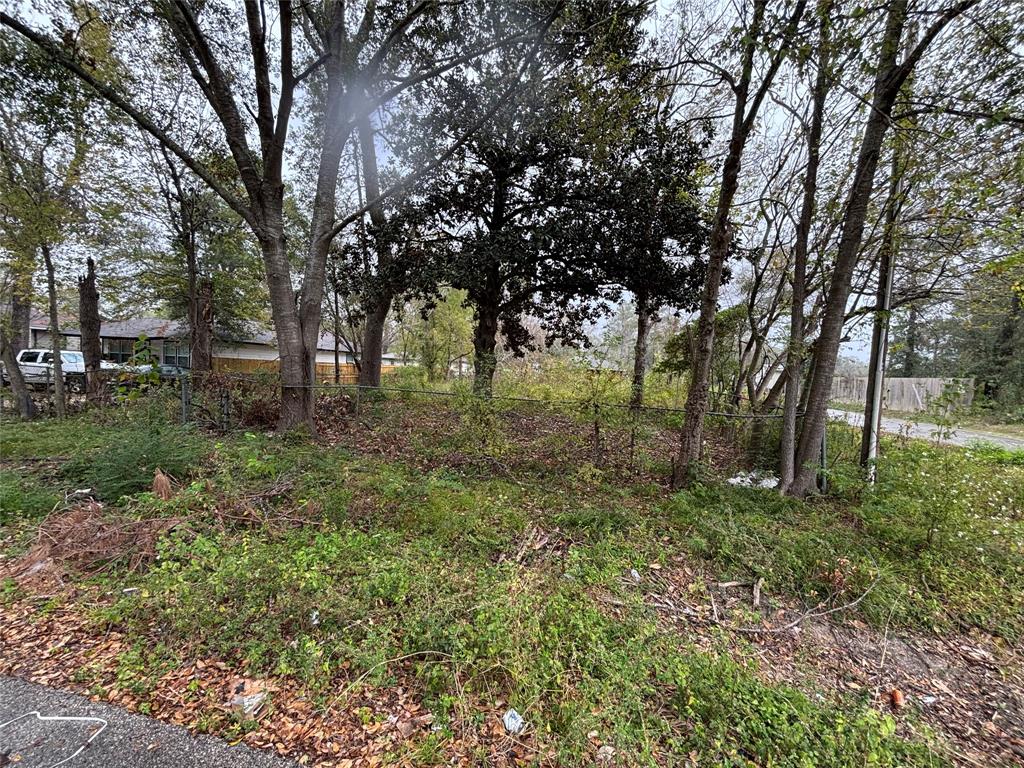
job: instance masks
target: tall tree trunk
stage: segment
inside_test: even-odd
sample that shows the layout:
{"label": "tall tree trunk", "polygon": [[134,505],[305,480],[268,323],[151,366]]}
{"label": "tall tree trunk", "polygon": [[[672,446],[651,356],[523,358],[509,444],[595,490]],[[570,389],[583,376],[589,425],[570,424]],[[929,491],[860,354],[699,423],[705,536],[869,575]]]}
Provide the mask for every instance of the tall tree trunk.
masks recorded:
{"label": "tall tree trunk", "polygon": [[651,313],[645,296],[637,296],[636,300],[637,322],[637,332],[634,349],[634,358],[630,405],[631,410],[638,411],[643,404],[644,386],[648,348],[648,341],[651,324]]}
{"label": "tall tree trunk", "polygon": [[376,302],[368,306],[364,324],[362,350],[362,364],[359,375],[359,385],[369,387],[379,387],[381,383],[382,357],[383,351],[383,337],[390,304],[390,300],[383,300],[379,298]]}
{"label": "tall tree trunk", "polygon": [[493,301],[476,302],[476,320],[473,337],[474,359],[474,375],[473,390],[475,394],[489,397],[492,393],[493,381],[496,369],[496,344],[498,325],[498,302],[496,297]]}
{"label": "tall tree trunk", "polygon": [[260,243],[266,268],[270,302],[278,349],[281,381],[281,406],[277,428],[279,432],[285,432],[302,425],[314,430],[311,392],[313,361],[305,343],[302,325],[296,303],[295,291],[292,286],[285,241],[283,233],[283,217],[272,216],[276,223],[267,224]]}
{"label": "tall tree trunk", "polygon": [[41,248],[43,255],[47,278],[49,321],[53,360],[53,378],[55,414],[58,419],[64,419],[66,415],[65,385],[61,355],[62,343],[59,324],[55,278],[55,272],[50,246],[45,243]]}
{"label": "tall tree trunk", "polygon": [[91,257],[87,259],[87,273],[78,279],[79,299],[79,324],[81,348],[84,359],[87,401],[93,404],[99,402],[102,384],[100,376],[102,355],[100,331],[99,294],[96,285],[95,263]]}
{"label": "tall tree trunk", "polygon": [[810,231],[814,216],[824,109],[828,86],[829,16],[832,0],[824,0],[818,7],[820,24],[817,68],[813,93],[812,115],[807,135],[807,166],[805,170],[801,208],[794,249],[794,267],[789,338],[783,379],[786,383],[779,451],[779,491],[786,492],[795,477],[795,456],[798,408],[800,400],[800,383],[805,351],[804,346],[805,327],[804,306],[807,291],[806,276]]}
{"label": "tall tree trunk", "polygon": [[199,278],[193,301],[194,306],[190,308],[191,325],[190,329],[191,355],[190,363],[192,371],[203,373],[212,371],[213,365],[213,322],[214,318],[213,293],[213,281],[209,278]]}
{"label": "tall tree trunk", "polygon": [[[389,244],[385,231],[387,222],[383,207],[378,203],[370,205],[369,212],[377,259],[376,280],[382,284],[366,292],[363,304],[365,319],[359,381],[361,386],[379,387],[381,382],[383,338],[387,315],[393,296],[388,284],[391,279]],[[368,116],[364,116],[356,123],[362,162],[361,164],[367,200],[372,201],[380,196],[380,187],[373,127]]]}
{"label": "tall tree trunk", "polygon": [[16,285],[11,294],[11,331],[9,337],[9,344],[16,353],[31,346],[31,290],[23,291]]}
{"label": "tall tree trunk", "polygon": [[891,119],[892,108],[903,84],[930,43],[949,22],[975,4],[978,0],[965,0],[943,11],[902,63],[897,60],[907,15],[907,0],[892,0],[889,5],[876,73],[874,91],[841,228],[841,233],[825,310],[815,350],[815,362],[806,411],[797,451],[795,478],[789,489],[790,495],[803,496],[815,487],[816,471],[813,462],[819,451],[826,424],[828,401],[844,324],[852,277],[862,241],[868,207],[872,192],[882,144]]}
{"label": "tall tree trunk", "polygon": [[783,52],[788,48],[805,7],[804,0],[798,1],[771,65],[765,74],[753,99],[748,99],[753,75],[755,54],[762,44],[761,37],[767,0],[755,0],[751,23],[745,37],[742,71],[733,88],[735,99],[732,127],[709,243],[708,265],[702,296],[691,376],[678,452],[673,466],[672,485],[676,488],[689,484],[697,477],[701,458],[703,421],[707,410],[718,300],[725,264],[731,250],[732,228],[730,217],[733,200],[736,195],[743,151],[761,103],[781,63]]}
{"label": "tall tree trunk", "polygon": [[345,3],[336,2],[331,5],[332,18],[326,35],[329,58],[325,65],[327,83],[324,124],[311,217],[310,238],[297,309],[290,283],[290,273],[283,234],[283,184],[276,176],[273,188],[273,233],[281,233],[280,241],[273,239],[284,269],[280,277],[288,283],[288,290],[279,289],[280,297],[291,296],[291,307],[275,305],[275,322],[282,359],[282,408],[278,427],[281,431],[304,423],[314,434],[315,378],[316,353],[320,336],[327,260],[334,234],[337,183],[342,152],[350,134],[351,88],[355,64],[349,58],[351,51],[346,47]]}

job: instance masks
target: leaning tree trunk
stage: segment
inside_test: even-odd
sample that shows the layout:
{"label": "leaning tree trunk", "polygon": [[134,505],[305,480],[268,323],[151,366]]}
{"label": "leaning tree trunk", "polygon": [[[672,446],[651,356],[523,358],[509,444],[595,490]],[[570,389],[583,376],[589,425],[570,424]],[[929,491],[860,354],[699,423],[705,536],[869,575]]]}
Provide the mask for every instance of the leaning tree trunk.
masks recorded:
{"label": "leaning tree trunk", "polygon": [[363,331],[362,354],[362,365],[359,372],[359,385],[369,387],[379,387],[381,383],[383,344],[383,339],[390,302],[388,298],[378,297],[375,301],[368,304]]}
{"label": "leaning tree trunk", "polygon": [[638,296],[636,301],[637,313],[637,333],[634,350],[633,376],[631,389],[630,410],[637,411],[643,406],[644,384],[648,346],[648,342],[651,325],[651,313],[648,308],[646,299]]}
{"label": "leaning tree trunk", "polygon": [[47,277],[48,304],[50,332],[53,355],[53,376],[55,415],[59,419],[64,419],[66,415],[65,386],[61,354],[62,345],[59,325],[55,279],[55,270],[49,245],[43,245],[41,249],[43,254]]}
{"label": "leaning tree trunk", "polygon": [[718,307],[718,299],[726,260],[729,255],[732,229],[728,220],[732,202],[738,187],[738,178],[743,141],[734,134],[726,162],[716,215],[711,235],[708,264],[695,339],[693,360],[678,453],[673,467],[672,486],[678,488],[687,485],[697,477],[700,462],[704,415],[708,411],[710,376],[713,358],[715,319]]}
{"label": "leaning tree trunk", "polygon": [[34,415],[34,407],[29,390],[17,361],[17,352],[14,348],[4,329],[0,323],[0,356],[9,379],[13,398],[21,418],[28,420]]}
{"label": "leaning tree trunk", "polygon": [[87,274],[78,279],[79,297],[79,325],[82,353],[84,358],[87,402],[96,404],[100,398],[102,383],[100,378],[102,353],[101,346],[99,304],[99,295],[96,285],[95,263],[91,257],[87,259]]}
{"label": "leaning tree trunk", "polygon": [[722,181],[710,236],[708,262],[700,309],[690,383],[678,451],[673,464],[672,487],[678,488],[688,484],[697,477],[701,458],[703,423],[708,407],[715,327],[719,293],[726,261],[731,249],[732,229],[730,217],[733,200],[737,191],[742,155],[757,112],[782,59],[781,52],[789,43],[806,3],[798,0],[779,51],[774,58],[747,110],[755,58],[767,5],[766,0],[755,0],[751,25],[747,32],[741,74],[734,86],[735,103],[730,139],[722,173]]}
{"label": "leaning tree trunk", "polygon": [[808,157],[803,186],[803,196],[794,249],[794,264],[790,329],[784,376],[786,384],[779,452],[779,490],[785,493],[794,479],[798,405],[800,400],[800,382],[805,352],[804,347],[805,322],[804,305],[806,298],[806,272],[810,231],[814,215],[825,99],[828,85],[828,15],[831,3],[827,0],[819,8],[820,31],[817,69],[813,94],[812,116],[807,138]]}
{"label": "leaning tree trunk", "polygon": [[815,484],[816,474],[812,459],[818,454],[826,425],[827,407],[844,324],[852,278],[863,237],[869,201],[871,197],[882,144],[891,119],[892,108],[903,84],[928,46],[949,22],[976,4],[979,0],[965,0],[945,10],[931,25],[905,60],[899,64],[897,59],[907,15],[907,0],[893,0],[888,7],[871,105],[844,214],[839,244],[825,311],[815,349],[814,373],[810,385],[806,412],[798,446],[796,475],[788,493],[797,496],[808,494]]}

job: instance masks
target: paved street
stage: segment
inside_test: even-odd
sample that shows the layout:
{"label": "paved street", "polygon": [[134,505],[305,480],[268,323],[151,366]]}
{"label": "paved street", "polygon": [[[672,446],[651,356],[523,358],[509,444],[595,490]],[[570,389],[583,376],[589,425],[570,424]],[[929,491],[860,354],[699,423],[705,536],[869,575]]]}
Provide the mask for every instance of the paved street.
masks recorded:
{"label": "paved street", "polygon": [[[296,768],[297,764],[245,746],[233,746],[212,737],[191,735],[187,730],[103,704],[94,703],[83,697],[0,675],[0,765],[16,768],[170,768]],[[36,712],[43,717],[75,717],[81,720],[47,720],[28,713]]]}
{"label": "paved street", "polygon": [[[957,429],[953,434],[940,441],[952,445],[964,446],[976,441],[983,441],[1014,450],[1024,450],[1024,439],[969,429]],[[937,425],[924,422],[914,422],[888,417],[882,417],[882,431],[895,434],[904,433],[912,437],[928,440],[935,440],[935,436],[939,429]],[[864,419],[863,413],[846,411],[838,409],[829,409],[828,414],[831,419],[844,421],[856,427],[862,427]]]}

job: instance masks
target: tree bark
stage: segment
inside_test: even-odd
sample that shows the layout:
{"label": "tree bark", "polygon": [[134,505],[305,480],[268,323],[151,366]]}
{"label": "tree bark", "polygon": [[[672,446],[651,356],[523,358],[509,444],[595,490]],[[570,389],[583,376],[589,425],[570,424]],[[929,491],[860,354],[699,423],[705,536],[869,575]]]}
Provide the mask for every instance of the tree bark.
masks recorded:
{"label": "tree bark", "polygon": [[806,276],[810,232],[814,214],[825,101],[828,88],[829,14],[832,1],[824,0],[819,6],[820,21],[817,71],[814,84],[812,114],[807,136],[807,163],[803,185],[801,209],[794,248],[794,267],[789,338],[784,376],[786,383],[779,451],[779,490],[784,493],[793,481],[795,474],[795,456],[798,408],[800,399],[800,383],[805,351],[804,346],[805,325],[804,308],[807,293]]}
{"label": "tree bark", "polygon": [[100,331],[99,294],[96,285],[95,263],[91,257],[87,259],[87,273],[78,279],[79,299],[79,326],[81,345],[85,368],[87,401],[92,404],[99,403],[102,383],[100,377],[102,353]]}
{"label": "tree bark", "polygon": [[22,291],[16,285],[11,294],[11,332],[9,338],[9,344],[16,353],[31,346],[31,291]]}
{"label": "tree bark", "polygon": [[388,313],[390,306],[390,301],[382,301],[378,298],[377,303],[366,305],[366,313],[363,332],[362,355],[362,364],[359,374],[359,385],[369,387],[379,387],[381,383],[382,357],[383,351],[383,337]]}
{"label": "tree bark", "polygon": [[649,334],[651,326],[651,314],[647,306],[647,302],[645,297],[638,296],[636,300],[637,322],[637,334],[634,349],[634,359],[630,406],[631,411],[639,411],[643,404],[645,374]]}
{"label": "tree bark", "polygon": [[380,285],[373,286],[366,292],[363,304],[365,318],[359,382],[362,386],[379,387],[381,382],[383,339],[387,315],[393,296],[389,283],[391,279],[390,246],[386,232],[387,221],[382,204],[377,200],[380,196],[380,189],[374,131],[368,115],[357,120],[357,131],[362,162],[361,166],[369,208],[369,213],[377,258],[376,279]]}
{"label": "tree bark", "polygon": [[496,344],[498,325],[498,302],[496,298],[492,300],[476,303],[476,320],[473,337],[474,359],[474,375],[473,390],[475,394],[490,397],[496,368]]}
{"label": "tree bark", "polygon": [[[880,247],[876,304],[872,326],[872,338],[869,356],[866,396],[860,455],[860,466],[867,468],[877,452],[878,440],[878,426],[880,422],[884,389],[885,361],[888,344],[893,270],[894,266],[899,207],[898,195],[900,186],[899,177],[900,173],[898,152],[894,149],[892,164],[889,199],[885,211],[885,220]],[[873,470],[869,470],[869,479],[874,479]]]}
{"label": "tree bark", "polygon": [[57,419],[64,419],[66,415],[65,385],[61,355],[62,346],[58,315],[57,299],[55,279],[55,272],[50,246],[44,243],[41,248],[43,255],[47,278],[49,325],[53,358],[53,387],[55,414]]}
{"label": "tree bark", "polygon": [[17,352],[6,333],[2,324],[0,324],[0,355],[9,380],[14,401],[22,419],[28,420],[34,416],[34,406],[29,390],[17,361]]}
{"label": "tree bark", "polygon": [[213,318],[214,314],[213,297],[213,281],[209,278],[199,278],[194,296],[190,298],[190,336],[190,366],[192,371],[202,373],[210,372],[213,368]]}
{"label": "tree bark", "polygon": [[271,234],[265,232],[260,244],[266,270],[270,301],[278,348],[281,383],[281,406],[277,429],[282,433],[303,424],[314,430],[312,406],[313,357],[307,352],[291,279],[283,230],[283,219],[271,214],[271,220],[265,227]]}
{"label": "tree bark", "polygon": [[815,360],[804,420],[796,455],[796,474],[788,492],[796,497],[806,495],[815,487],[817,472],[813,462],[818,455],[826,424],[827,406],[845,319],[852,278],[863,237],[868,206],[872,194],[882,143],[890,122],[892,109],[900,89],[929,44],[948,23],[975,4],[978,0],[966,0],[944,11],[903,62],[897,60],[907,15],[907,0],[892,0],[888,8],[870,109],[843,218],[839,243],[825,310],[815,348]]}

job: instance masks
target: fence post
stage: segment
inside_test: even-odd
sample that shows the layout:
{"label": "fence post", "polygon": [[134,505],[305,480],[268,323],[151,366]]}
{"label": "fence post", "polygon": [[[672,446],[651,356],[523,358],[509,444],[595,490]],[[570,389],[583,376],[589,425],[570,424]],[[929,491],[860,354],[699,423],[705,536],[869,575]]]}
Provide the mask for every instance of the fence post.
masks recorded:
{"label": "fence post", "polygon": [[230,391],[227,387],[221,390],[220,399],[221,421],[221,430],[227,432],[230,428]]}
{"label": "fence post", "polygon": [[181,422],[183,425],[189,423],[190,419],[191,396],[190,385],[190,376],[187,375],[180,378],[181,412]]}
{"label": "fence post", "polygon": [[361,395],[361,388],[357,380],[355,387],[355,416],[359,417],[360,413]]}

